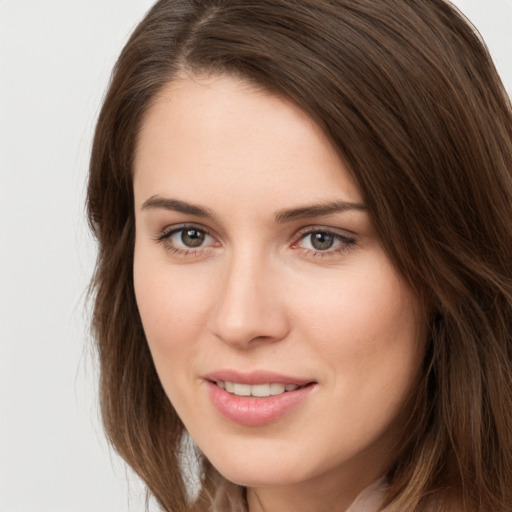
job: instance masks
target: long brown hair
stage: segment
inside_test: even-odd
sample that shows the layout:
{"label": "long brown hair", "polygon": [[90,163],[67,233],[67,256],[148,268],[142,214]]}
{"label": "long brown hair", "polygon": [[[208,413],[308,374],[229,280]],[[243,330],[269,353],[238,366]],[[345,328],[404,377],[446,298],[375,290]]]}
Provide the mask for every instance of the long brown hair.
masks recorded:
{"label": "long brown hair", "polygon": [[183,425],[162,390],[147,346],[134,295],[132,273],[134,238],[134,214],[131,172],[138,131],[150,105],[164,85],[180,72],[232,74],[294,101],[324,130],[358,182],[380,240],[393,264],[420,297],[428,320],[428,340],[423,373],[414,394],[413,408],[396,461],[388,473],[387,511],[453,510],[452,504],[466,511],[512,511],[512,107],[483,42],[461,14],[444,0],[159,0],[135,30],[117,62],[97,126],[92,151],[87,205],[91,227],[99,242],[97,268],[91,285],[94,293],[93,325],[101,367],[101,406],[105,429],[112,444],[143,480],[166,511],[209,510],[209,496],[220,501],[219,510],[244,510],[243,492],[226,482],[205,459],[201,461],[201,491],[195,501],[189,496],[182,466]]}

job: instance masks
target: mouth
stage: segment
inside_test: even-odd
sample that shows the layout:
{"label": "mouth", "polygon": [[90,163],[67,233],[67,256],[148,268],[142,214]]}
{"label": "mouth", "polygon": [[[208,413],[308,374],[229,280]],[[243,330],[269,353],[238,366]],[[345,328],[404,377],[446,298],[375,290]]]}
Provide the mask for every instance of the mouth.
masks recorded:
{"label": "mouth", "polygon": [[295,391],[305,386],[291,383],[290,384],[278,383],[265,383],[253,385],[229,381],[218,380],[213,383],[220,388],[233,395],[243,397],[254,397],[263,398],[280,395],[288,392]]}
{"label": "mouth", "polygon": [[239,371],[232,369],[219,369],[202,377],[212,403],[221,416],[233,423],[246,426],[262,426],[271,424],[284,418],[299,408],[302,403],[308,401],[318,387],[317,381],[291,374],[277,373],[265,370]]}
{"label": "mouth", "polygon": [[204,380],[207,385],[208,394],[213,405],[224,418],[233,423],[245,426],[262,426],[272,424],[287,416],[300,407],[301,403],[306,402],[318,386],[318,382],[266,372],[241,373],[227,370],[208,375]]}

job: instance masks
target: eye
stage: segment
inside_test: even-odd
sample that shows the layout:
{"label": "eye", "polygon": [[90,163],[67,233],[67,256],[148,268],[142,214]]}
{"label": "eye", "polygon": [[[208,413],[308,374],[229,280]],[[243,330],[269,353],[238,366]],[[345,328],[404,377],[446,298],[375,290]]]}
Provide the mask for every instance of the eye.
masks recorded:
{"label": "eye", "polygon": [[189,248],[193,248],[200,247],[204,242],[208,236],[205,232],[195,228],[185,228],[180,230],[173,234],[170,238],[173,243],[177,244],[181,243],[185,246]]}
{"label": "eye", "polygon": [[333,246],[336,241],[336,236],[332,233],[319,231],[319,232],[310,233],[303,238],[304,245],[311,245],[308,248],[315,250],[324,251],[329,249]]}
{"label": "eye", "polygon": [[308,231],[301,233],[298,241],[295,245],[300,248],[309,253],[327,255],[339,252],[348,249],[356,243],[355,239],[334,231],[326,229],[309,229]]}
{"label": "eye", "polygon": [[196,254],[198,250],[205,249],[208,247],[217,245],[216,240],[204,229],[194,226],[183,226],[167,228],[156,240],[163,243],[166,249],[181,255]]}

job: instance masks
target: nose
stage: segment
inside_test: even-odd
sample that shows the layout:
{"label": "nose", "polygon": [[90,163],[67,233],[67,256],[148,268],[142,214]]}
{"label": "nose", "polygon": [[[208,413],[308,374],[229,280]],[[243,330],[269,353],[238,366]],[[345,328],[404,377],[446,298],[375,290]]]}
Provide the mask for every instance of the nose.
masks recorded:
{"label": "nose", "polygon": [[284,292],[282,288],[279,269],[264,257],[258,257],[254,255],[233,255],[219,276],[219,294],[216,298],[210,318],[210,332],[225,343],[236,348],[243,349],[254,346],[256,342],[274,342],[285,338],[289,331],[289,322],[285,308]]}

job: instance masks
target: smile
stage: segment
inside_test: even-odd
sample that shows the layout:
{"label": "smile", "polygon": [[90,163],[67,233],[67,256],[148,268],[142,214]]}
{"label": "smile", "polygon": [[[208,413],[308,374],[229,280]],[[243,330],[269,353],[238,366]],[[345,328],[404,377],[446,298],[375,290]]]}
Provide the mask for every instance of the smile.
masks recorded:
{"label": "smile", "polygon": [[223,380],[219,378],[204,380],[212,404],[223,417],[229,421],[243,426],[264,426],[275,422],[296,410],[302,402],[306,401],[319,386],[316,382],[307,381],[290,383],[288,379],[283,382],[262,381],[260,375],[259,379],[253,376],[252,380],[259,380],[258,383],[237,382],[236,380]]}
{"label": "smile", "polygon": [[238,396],[266,397],[280,395],[286,392],[297,390],[300,386],[296,384],[266,383],[253,385],[219,380],[215,382],[217,386],[231,394]]}

